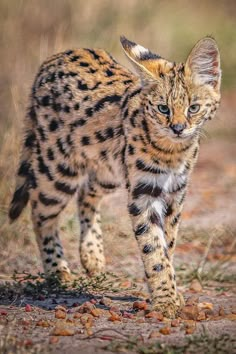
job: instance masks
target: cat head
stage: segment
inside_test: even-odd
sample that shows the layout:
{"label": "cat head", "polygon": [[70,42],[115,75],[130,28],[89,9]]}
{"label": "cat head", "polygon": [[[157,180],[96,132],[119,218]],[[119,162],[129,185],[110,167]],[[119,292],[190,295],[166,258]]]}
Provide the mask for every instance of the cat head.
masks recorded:
{"label": "cat head", "polygon": [[145,114],[153,124],[153,129],[162,135],[169,138],[173,141],[178,141],[189,139],[199,133],[200,129],[205,121],[213,117],[220,101],[220,85],[221,81],[220,58],[219,51],[215,40],[210,37],[206,37],[200,40],[192,49],[185,63],[178,64],[166,60],[147,49],[135,43],[128,40],[124,37],[121,37],[121,43],[126,55],[133,65],[140,77],[143,89],[142,100],[142,104]]}

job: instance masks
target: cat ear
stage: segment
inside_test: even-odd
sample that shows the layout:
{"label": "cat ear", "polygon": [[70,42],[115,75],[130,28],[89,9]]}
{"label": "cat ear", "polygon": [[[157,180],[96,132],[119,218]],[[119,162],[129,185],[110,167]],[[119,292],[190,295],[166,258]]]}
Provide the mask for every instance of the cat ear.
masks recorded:
{"label": "cat ear", "polygon": [[126,55],[131,62],[135,69],[139,75],[143,83],[149,83],[155,80],[159,76],[161,72],[165,73],[165,72],[170,70],[173,66],[173,64],[163,59],[158,55],[153,53],[148,49],[147,49],[142,46],[130,41],[123,36],[121,36],[120,39],[123,48]]}
{"label": "cat ear", "polygon": [[190,53],[187,59],[185,67],[185,73],[191,76],[191,78],[195,84],[200,85],[208,84],[216,89],[220,89],[221,76],[220,61],[220,57],[219,50],[217,46],[216,42],[213,38],[209,37],[205,37],[196,44]]}

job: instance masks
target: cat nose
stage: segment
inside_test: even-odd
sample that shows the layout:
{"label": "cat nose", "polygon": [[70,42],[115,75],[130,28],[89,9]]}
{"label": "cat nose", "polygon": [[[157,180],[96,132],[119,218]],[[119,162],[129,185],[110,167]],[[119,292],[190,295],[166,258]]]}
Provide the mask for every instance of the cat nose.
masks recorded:
{"label": "cat nose", "polygon": [[180,135],[182,133],[186,126],[186,124],[174,124],[170,125],[170,126],[172,130],[175,134]]}

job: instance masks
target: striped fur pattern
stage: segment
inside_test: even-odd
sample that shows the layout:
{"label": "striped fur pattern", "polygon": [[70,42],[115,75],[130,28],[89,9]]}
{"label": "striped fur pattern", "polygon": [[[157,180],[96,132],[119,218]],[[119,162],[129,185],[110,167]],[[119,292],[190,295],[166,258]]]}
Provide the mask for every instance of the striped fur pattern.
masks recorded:
{"label": "striped fur pattern", "polygon": [[141,46],[121,37],[121,42],[126,55],[136,69],[138,76],[132,73],[119,64],[104,50],[80,49],[67,51],[54,56],[45,61],[38,72],[32,89],[29,108],[25,123],[25,135],[17,178],[16,188],[9,211],[10,220],[15,220],[29,201],[32,209],[32,219],[45,272],[58,272],[63,279],[70,279],[70,269],[64,257],[59,235],[58,224],[59,215],[73,196],[77,195],[81,235],[80,242],[81,261],[86,270],[91,274],[103,271],[105,264],[99,207],[104,194],[111,193],[122,185],[126,185],[128,196],[128,209],[132,222],[133,228],[141,253],[154,307],[172,318],[181,305],[181,298],[177,291],[172,260],[180,218],[190,174],[198,156],[200,134],[203,124],[214,116],[220,100],[220,60],[216,42],[211,38],[203,38],[192,50],[185,64],[175,64],[164,59]]}

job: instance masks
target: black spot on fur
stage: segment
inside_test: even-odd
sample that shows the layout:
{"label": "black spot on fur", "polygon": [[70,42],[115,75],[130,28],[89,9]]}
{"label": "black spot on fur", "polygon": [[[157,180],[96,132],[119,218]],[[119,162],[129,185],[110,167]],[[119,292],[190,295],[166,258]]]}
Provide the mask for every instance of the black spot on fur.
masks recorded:
{"label": "black spot on fur", "polygon": [[143,252],[144,254],[148,254],[154,251],[154,247],[150,244],[146,244],[143,248]]}
{"label": "black spot on fur", "polygon": [[25,142],[24,146],[25,144],[25,147],[30,148],[34,147],[35,142],[36,138],[35,133],[31,132],[30,131],[26,137]]}
{"label": "black spot on fur", "polygon": [[82,67],[88,67],[89,65],[89,63],[85,62],[81,62],[78,64]]}
{"label": "black spot on fur", "polygon": [[141,211],[139,207],[134,203],[133,203],[129,205],[128,208],[130,214],[134,216],[137,216],[141,214]]}
{"label": "black spot on fur", "polygon": [[18,175],[21,176],[28,176],[31,165],[30,164],[28,161],[22,161],[18,171]]}
{"label": "black spot on fur", "polygon": [[48,148],[47,151],[47,156],[50,161],[53,161],[54,159],[54,153],[52,149],[50,148]]}
{"label": "black spot on fur", "polygon": [[44,106],[49,106],[50,104],[50,97],[51,96],[47,95],[41,98],[41,105]]}
{"label": "black spot on fur", "polygon": [[139,224],[135,230],[135,236],[139,236],[144,234],[144,233],[148,232],[149,228],[150,227],[146,224]]}
{"label": "black spot on fur", "polygon": [[90,137],[88,136],[83,136],[81,139],[81,144],[84,145],[89,145],[90,143]]}

